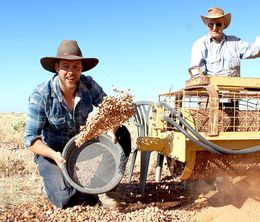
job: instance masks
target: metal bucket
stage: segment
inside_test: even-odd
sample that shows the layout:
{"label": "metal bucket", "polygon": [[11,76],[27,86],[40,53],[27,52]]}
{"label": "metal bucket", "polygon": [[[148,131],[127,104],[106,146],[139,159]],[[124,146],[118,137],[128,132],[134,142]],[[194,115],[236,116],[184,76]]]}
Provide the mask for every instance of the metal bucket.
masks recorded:
{"label": "metal bucket", "polygon": [[122,148],[119,143],[114,144],[109,136],[105,134],[101,134],[97,139],[90,140],[85,142],[82,146],[78,147],[75,144],[76,135],[69,141],[64,148],[62,155],[66,160],[66,162],[63,166],[62,171],[65,178],[69,184],[79,191],[84,193],[93,194],[98,194],[106,192],[116,187],[123,177],[127,160],[124,153]]}

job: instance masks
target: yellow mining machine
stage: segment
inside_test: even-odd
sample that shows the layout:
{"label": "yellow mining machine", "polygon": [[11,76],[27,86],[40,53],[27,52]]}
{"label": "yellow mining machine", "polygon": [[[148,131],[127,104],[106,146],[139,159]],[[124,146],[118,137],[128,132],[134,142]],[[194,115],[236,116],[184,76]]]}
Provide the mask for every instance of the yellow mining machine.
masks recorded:
{"label": "yellow mining machine", "polygon": [[215,76],[210,77],[202,75],[198,77],[193,77],[186,82],[186,87],[175,92],[170,92],[159,95],[158,103],[154,104],[151,111],[149,123],[149,136],[137,138],[137,149],[141,151],[156,151],[167,157],[170,170],[175,177],[181,179],[196,179],[220,176],[236,176],[245,175],[260,171],[260,78],[227,77]]}

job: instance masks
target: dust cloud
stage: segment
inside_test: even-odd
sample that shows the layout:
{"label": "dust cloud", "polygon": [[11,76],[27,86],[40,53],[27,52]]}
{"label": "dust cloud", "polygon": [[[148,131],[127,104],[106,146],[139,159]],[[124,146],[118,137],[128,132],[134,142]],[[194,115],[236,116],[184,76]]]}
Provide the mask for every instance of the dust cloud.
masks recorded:
{"label": "dust cloud", "polygon": [[197,221],[204,222],[223,222],[227,221],[229,222],[233,221],[240,222],[260,222],[260,186],[259,188],[260,180],[260,173],[242,177],[230,178],[226,177],[217,183],[217,190],[208,200],[208,207],[202,212],[197,215]]}

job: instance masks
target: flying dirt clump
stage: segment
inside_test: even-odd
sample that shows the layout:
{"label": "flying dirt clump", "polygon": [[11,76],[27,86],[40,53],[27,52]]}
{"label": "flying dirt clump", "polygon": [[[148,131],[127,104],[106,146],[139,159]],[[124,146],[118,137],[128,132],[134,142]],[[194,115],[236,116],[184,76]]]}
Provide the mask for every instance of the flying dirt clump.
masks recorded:
{"label": "flying dirt clump", "polygon": [[129,90],[125,91],[114,88],[115,96],[106,96],[98,107],[96,113],[91,117],[89,119],[86,123],[86,125],[81,127],[80,132],[76,137],[75,142],[76,146],[81,146],[84,142],[96,137],[107,131],[115,128],[121,125],[125,122],[129,120],[135,113],[135,106],[133,102],[133,97]]}

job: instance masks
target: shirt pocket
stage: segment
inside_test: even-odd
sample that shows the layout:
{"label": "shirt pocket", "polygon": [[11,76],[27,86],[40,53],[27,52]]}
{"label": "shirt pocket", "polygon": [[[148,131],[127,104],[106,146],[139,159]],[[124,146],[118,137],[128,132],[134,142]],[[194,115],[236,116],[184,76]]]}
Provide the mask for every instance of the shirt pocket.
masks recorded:
{"label": "shirt pocket", "polygon": [[82,109],[79,113],[77,120],[77,121],[80,126],[85,125],[88,118],[90,111],[91,113],[93,109],[91,106],[91,109],[87,109],[86,107],[86,109]]}
{"label": "shirt pocket", "polygon": [[240,66],[240,58],[236,56],[231,56],[228,62],[228,67],[226,68],[233,69]]}
{"label": "shirt pocket", "polygon": [[62,115],[58,116],[50,116],[48,119],[50,124],[52,128],[57,128],[55,129],[63,130],[67,129],[67,122],[65,117],[64,115],[60,116]]}
{"label": "shirt pocket", "polygon": [[211,59],[207,59],[206,62],[207,70],[211,73],[217,73],[218,69],[219,71],[220,63],[221,59],[219,58],[209,58]]}
{"label": "shirt pocket", "polygon": [[227,45],[227,53],[226,51],[224,58],[226,62],[227,60],[226,65],[227,67],[224,68],[233,69],[236,67],[240,66],[240,55],[238,49],[234,46],[232,47]]}

